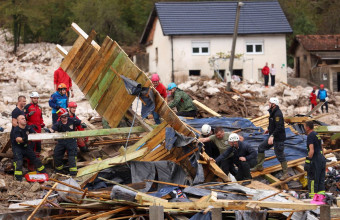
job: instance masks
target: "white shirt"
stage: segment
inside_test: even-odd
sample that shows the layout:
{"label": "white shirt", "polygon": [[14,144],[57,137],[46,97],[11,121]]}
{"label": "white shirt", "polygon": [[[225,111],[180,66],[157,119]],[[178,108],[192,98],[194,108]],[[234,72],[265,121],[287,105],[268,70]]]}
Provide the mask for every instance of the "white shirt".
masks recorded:
{"label": "white shirt", "polygon": [[276,72],[275,68],[270,68],[270,74],[274,76],[275,76]]}

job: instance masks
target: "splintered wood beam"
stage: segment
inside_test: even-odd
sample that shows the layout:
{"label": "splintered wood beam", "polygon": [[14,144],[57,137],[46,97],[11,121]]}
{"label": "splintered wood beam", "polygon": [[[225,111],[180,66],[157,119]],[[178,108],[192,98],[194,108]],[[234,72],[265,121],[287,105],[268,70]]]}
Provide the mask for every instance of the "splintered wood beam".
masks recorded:
{"label": "splintered wood beam", "polygon": [[229,176],[225,174],[221,168],[213,161],[211,161],[209,160],[209,156],[204,152],[199,154],[201,155],[201,156],[203,160],[207,162],[209,166],[210,171],[212,171],[215,175],[219,177],[225,182],[230,182],[230,180]]}
{"label": "splintered wood beam", "polygon": [[198,107],[202,109],[212,115],[216,117],[221,117],[221,115],[216,112],[202,103],[196,100],[193,100],[193,103]]}
{"label": "splintered wood beam", "polygon": [[57,44],[56,49],[63,57],[66,57],[68,53],[66,49],[64,49],[61,45]]}
{"label": "splintered wood beam", "polygon": [[[76,23],[72,23],[71,28],[72,26],[72,28],[77,34],[81,36],[85,39],[89,38],[88,37],[88,36]],[[91,41],[91,45],[97,49],[99,51],[101,47],[93,40]]]}
{"label": "splintered wood beam", "polygon": [[78,138],[85,137],[90,137],[103,136],[114,135],[127,134],[131,131],[131,133],[140,133],[145,132],[145,129],[141,127],[133,127],[132,130],[130,127],[123,127],[125,128],[121,128],[101,129],[95,130],[75,131],[71,132],[51,133],[43,133],[29,134],[28,136],[28,140],[30,141],[39,140],[60,139]]}

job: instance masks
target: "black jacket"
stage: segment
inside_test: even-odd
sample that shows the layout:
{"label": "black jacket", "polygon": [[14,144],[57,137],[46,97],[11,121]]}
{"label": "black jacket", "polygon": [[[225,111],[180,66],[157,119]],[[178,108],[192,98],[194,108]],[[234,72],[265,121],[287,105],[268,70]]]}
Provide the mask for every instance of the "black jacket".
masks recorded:
{"label": "black jacket", "polygon": [[239,157],[245,157],[247,161],[258,158],[257,157],[257,151],[253,149],[250,145],[245,144],[244,142],[238,141],[238,146],[240,146],[236,149],[235,147],[231,147],[229,148],[222,154],[216,159],[216,163],[218,163],[222,161],[222,160],[226,158],[232,153],[234,153],[233,157],[232,158],[234,162],[235,162],[239,161]]}
{"label": "black jacket", "polygon": [[269,135],[273,135],[274,138],[274,142],[282,142],[286,140],[286,135],[285,131],[283,114],[282,113],[278,106],[277,106],[272,110],[273,109],[268,110],[270,114],[269,119],[269,125],[268,127]]}

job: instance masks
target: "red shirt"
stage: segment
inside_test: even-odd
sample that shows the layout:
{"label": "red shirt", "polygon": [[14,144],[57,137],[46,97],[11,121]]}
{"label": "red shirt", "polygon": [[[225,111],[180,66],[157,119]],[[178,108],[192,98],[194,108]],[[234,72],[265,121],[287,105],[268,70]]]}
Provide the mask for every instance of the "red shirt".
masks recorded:
{"label": "red shirt", "polygon": [[[44,123],[42,115],[42,111],[40,106],[36,104],[31,103],[27,105],[26,105],[24,109],[25,109],[25,113],[27,120],[27,124],[30,125],[35,125],[37,126],[37,130],[35,127],[34,129],[37,133],[41,133],[41,127]],[[33,112],[34,110],[34,114],[30,116],[29,115],[30,112]]]}
{"label": "red shirt", "polygon": [[164,99],[167,97],[167,91],[165,87],[162,83],[159,82],[158,87],[157,85],[156,89]]}
{"label": "red shirt", "polygon": [[317,105],[317,98],[315,93],[313,92],[312,91],[309,97],[309,98],[311,102],[311,104],[316,105]]}
{"label": "red shirt", "polygon": [[268,66],[264,66],[266,67],[263,67],[262,72],[263,75],[269,75],[270,71],[269,67]]}
{"label": "red shirt", "polygon": [[72,87],[72,81],[71,79],[65,71],[60,67],[54,72],[54,84],[58,85],[57,86],[61,83],[64,83],[67,87],[67,92],[68,92],[70,87]]}

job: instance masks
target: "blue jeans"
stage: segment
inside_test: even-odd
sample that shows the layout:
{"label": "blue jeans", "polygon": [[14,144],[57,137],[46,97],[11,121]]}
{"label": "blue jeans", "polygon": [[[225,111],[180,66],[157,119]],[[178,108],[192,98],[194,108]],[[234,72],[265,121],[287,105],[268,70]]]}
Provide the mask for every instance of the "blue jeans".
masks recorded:
{"label": "blue jeans", "polygon": [[156,124],[160,124],[161,123],[159,114],[156,112],[154,111],[152,112],[154,120]]}

